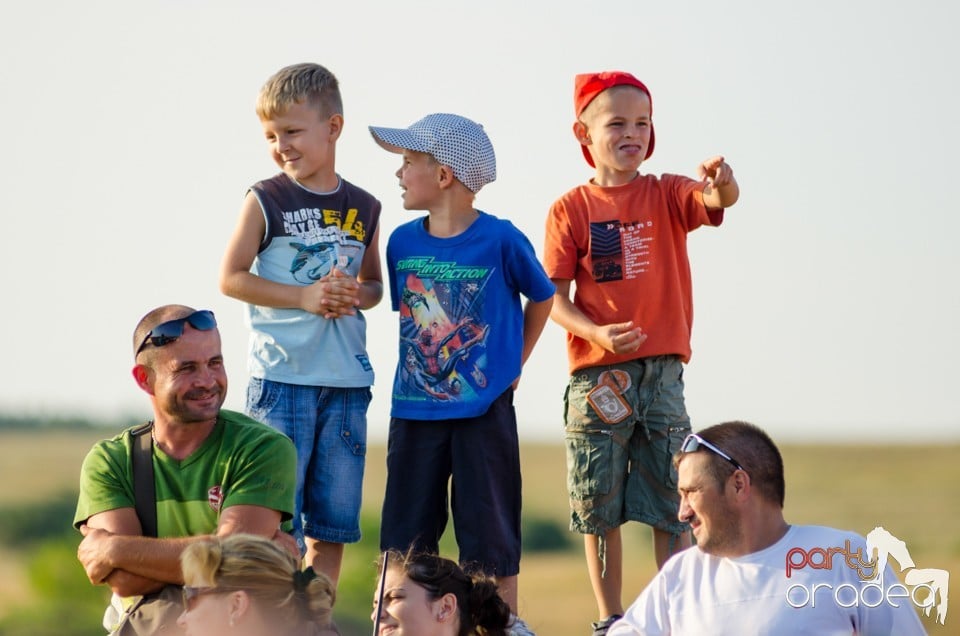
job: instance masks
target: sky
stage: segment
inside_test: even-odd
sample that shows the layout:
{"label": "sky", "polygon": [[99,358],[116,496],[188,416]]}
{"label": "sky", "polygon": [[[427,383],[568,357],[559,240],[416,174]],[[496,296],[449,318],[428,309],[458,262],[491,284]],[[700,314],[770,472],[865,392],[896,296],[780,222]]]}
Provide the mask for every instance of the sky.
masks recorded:
{"label": "sky", "polygon": [[[544,219],[553,200],[592,176],[571,133],[573,77],[576,73],[615,69],[633,72],[651,88],[658,146],[641,172],[694,175],[699,162],[718,153],[727,158],[740,184],[741,197],[720,228],[702,228],[689,235],[695,310],[692,359],[685,372],[687,406],[695,429],[733,418],[753,421],[782,441],[959,441],[960,309],[956,151],[960,137],[960,42],[954,32],[960,13],[957,3],[865,1],[603,2],[319,2],[183,1],[37,1],[0,8],[0,111],[9,125],[0,154],[0,183],[5,200],[0,327],[4,336],[0,412],[113,418],[149,416],[149,401],[132,380],[131,332],[142,315],[159,304],[182,303],[217,313],[231,385],[226,407],[243,410],[247,337],[241,303],[218,292],[218,266],[248,185],[275,173],[254,109],[256,94],[269,75],[288,64],[313,60],[339,77],[347,122],[337,148],[337,172],[382,200],[381,251],[392,228],[420,213],[403,210],[395,175],[399,160],[373,143],[367,125],[404,127],[430,112],[455,112],[484,124],[497,152],[498,180],[481,190],[476,207],[515,222],[542,255]],[[516,400],[522,440],[562,440],[562,398],[568,372],[563,331],[551,322],[526,367]],[[368,432],[371,439],[385,439],[397,345],[397,318],[387,299],[367,313],[369,352],[377,374]]]}

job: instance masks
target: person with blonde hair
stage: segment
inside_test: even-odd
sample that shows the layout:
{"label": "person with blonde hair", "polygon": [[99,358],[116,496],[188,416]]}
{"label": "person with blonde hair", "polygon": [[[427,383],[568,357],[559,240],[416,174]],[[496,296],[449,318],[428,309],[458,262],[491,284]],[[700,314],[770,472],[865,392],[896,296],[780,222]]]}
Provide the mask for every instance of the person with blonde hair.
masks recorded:
{"label": "person with blonde hair", "polygon": [[296,444],[296,484],[293,532],[307,563],[336,583],[340,574],[345,545],[361,540],[360,516],[367,433],[367,414],[375,372],[367,353],[365,312],[379,303],[383,290],[378,241],[381,204],[374,196],[342,177],[336,170],[336,148],[344,123],[342,96],[337,79],[330,70],[316,63],[297,63],[280,69],[265,82],[255,105],[269,153],[281,172],[250,185],[241,204],[240,218],[223,256],[220,280],[221,292],[245,303],[246,323],[250,328],[246,414],[284,433]]}
{"label": "person with blonde hair", "polygon": [[181,563],[185,585],[183,589],[184,609],[177,622],[188,636],[215,636],[228,633],[235,636],[316,636],[330,630],[332,606],[335,600],[335,587],[326,575],[315,573],[311,566],[302,571],[296,558],[276,543],[255,535],[236,534],[222,539],[215,538],[190,545],[182,554]]}

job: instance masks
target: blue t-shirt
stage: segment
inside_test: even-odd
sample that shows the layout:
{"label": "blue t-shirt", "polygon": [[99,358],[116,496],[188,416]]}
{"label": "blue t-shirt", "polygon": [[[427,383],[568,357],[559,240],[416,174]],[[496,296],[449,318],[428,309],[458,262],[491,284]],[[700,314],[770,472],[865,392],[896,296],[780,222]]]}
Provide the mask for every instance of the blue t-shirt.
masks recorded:
{"label": "blue t-shirt", "polygon": [[400,314],[399,359],[394,381],[391,416],[426,421],[481,416],[493,401],[507,389],[520,374],[523,343],[523,313],[520,295],[537,302],[549,299],[556,289],[539,262],[530,241],[510,222],[479,211],[479,216],[466,231],[452,238],[437,238],[426,232],[423,217],[399,227],[391,234],[386,251],[392,306]]}

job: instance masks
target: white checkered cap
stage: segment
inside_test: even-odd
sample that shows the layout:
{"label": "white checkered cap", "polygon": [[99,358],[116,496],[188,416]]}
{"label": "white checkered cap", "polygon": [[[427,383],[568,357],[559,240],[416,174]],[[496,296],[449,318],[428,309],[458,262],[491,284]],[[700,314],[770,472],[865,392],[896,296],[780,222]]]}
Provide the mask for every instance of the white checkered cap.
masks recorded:
{"label": "white checkered cap", "polygon": [[482,187],[496,179],[496,161],[493,147],[482,126],[460,115],[438,113],[428,115],[405,129],[399,129],[369,126],[369,130],[378,144],[391,152],[401,153],[404,149],[427,153],[434,157],[438,162],[451,168],[455,177],[474,193],[478,192]]}

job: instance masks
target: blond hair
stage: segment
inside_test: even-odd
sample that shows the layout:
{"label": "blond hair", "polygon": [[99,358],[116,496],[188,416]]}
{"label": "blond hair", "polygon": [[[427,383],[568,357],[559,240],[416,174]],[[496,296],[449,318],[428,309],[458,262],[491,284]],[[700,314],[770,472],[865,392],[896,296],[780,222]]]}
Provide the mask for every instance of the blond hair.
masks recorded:
{"label": "blond hair", "polygon": [[337,79],[328,69],[316,63],[302,63],[284,67],[268,79],[259,92],[256,105],[257,116],[262,120],[272,119],[285,113],[289,107],[296,103],[305,103],[316,108],[322,117],[326,118],[336,114],[343,114],[342,100]]}
{"label": "blond hair", "polygon": [[184,580],[187,585],[213,587],[222,592],[243,591],[249,595],[255,605],[269,617],[292,628],[305,624],[324,625],[329,624],[335,597],[335,587],[325,575],[313,573],[312,568],[302,573],[297,559],[278,544],[261,536],[242,534],[235,534],[224,538],[213,538],[190,544],[181,555],[181,564]]}

